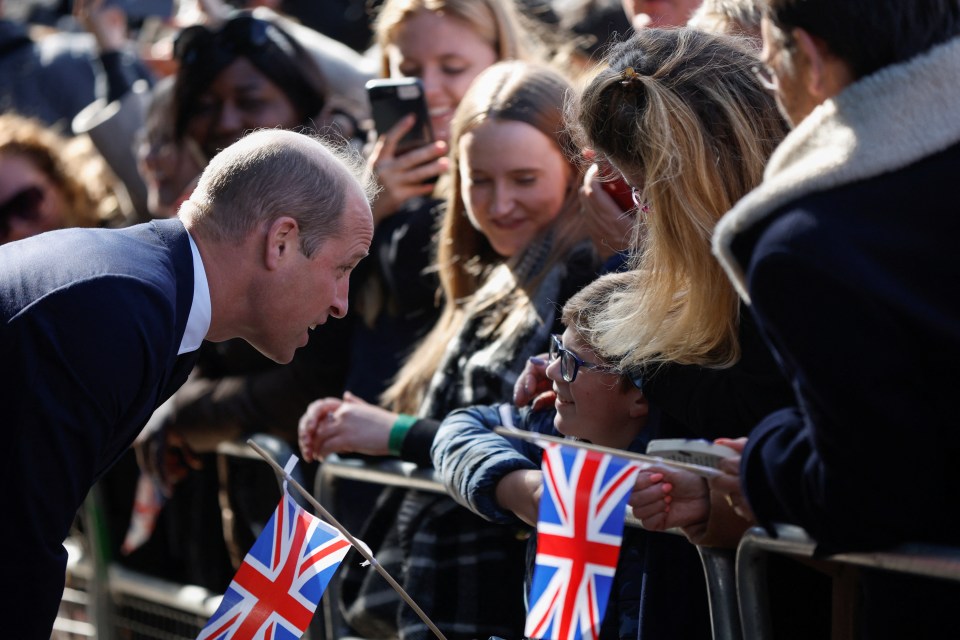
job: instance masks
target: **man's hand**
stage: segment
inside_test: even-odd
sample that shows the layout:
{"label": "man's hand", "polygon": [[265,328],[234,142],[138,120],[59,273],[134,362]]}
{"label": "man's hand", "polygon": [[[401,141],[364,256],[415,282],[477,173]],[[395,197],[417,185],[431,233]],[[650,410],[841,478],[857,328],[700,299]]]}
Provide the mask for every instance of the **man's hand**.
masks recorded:
{"label": "man's hand", "polygon": [[135,441],[133,446],[141,472],[151,476],[166,497],[170,497],[173,493],[174,487],[192,471],[202,468],[202,461],[189,446],[176,428],[172,426],[170,410],[172,406],[169,401],[157,409]]}

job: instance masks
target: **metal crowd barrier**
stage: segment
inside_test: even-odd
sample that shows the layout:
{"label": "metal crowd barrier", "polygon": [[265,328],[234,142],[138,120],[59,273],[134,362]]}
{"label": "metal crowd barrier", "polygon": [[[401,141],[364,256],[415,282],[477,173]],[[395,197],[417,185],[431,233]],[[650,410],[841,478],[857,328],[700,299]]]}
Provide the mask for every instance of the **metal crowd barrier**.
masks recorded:
{"label": "metal crowd barrier", "polygon": [[[98,504],[100,491],[94,487],[80,516],[86,521],[85,535],[69,541],[71,563],[68,569],[68,590],[65,594],[54,635],[56,639],[73,640],[91,637],[107,640],[118,637],[155,638],[159,640],[188,640],[193,639],[219,604],[221,595],[193,585],[178,584],[118,566],[106,556],[102,528],[94,524],[102,509]],[[387,459],[375,463],[329,456],[316,473],[314,496],[331,510],[337,503],[337,485],[341,480],[355,481],[446,494],[446,489],[430,469],[421,469],[410,463]],[[736,598],[733,550],[699,548],[706,576],[714,640],[741,640]],[[347,635],[339,607],[338,581],[332,580],[323,598],[320,615],[315,617],[306,637],[340,640]],[[223,443],[218,449],[218,464],[225,466],[228,458],[257,461],[259,457],[243,443]],[[283,465],[289,452],[286,447],[277,448],[261,440]],[[639,522],[628,514],[626,526],[639,526]],[[229,482],[229,474],[222,468],[222,482]]]}
{"label": "metal crowd barrier", "polygon": [[[156,638],[165,640],[192,639],[217,607],[221,596],[199,587],[172,583],[113,565],[105,555],[106,541],[100,537],[98,491],[95,486],[80,514],[85,534],[68,539],[69,562],[66,589],[52,638],[70,640],[92,637],[107,640],[117,637]],[[808,559],[813,557],[815,543],[799,526],[777,525],[774,538],[759,526],[745,532],[737,550],[698,547],[706,578],[714,640],[768,640],[773,636],[766,582],[768,554],[773,553]],[[337,503],[337,486],[341,479],[446,494],[446,489],[433,472],[397,460],[369,461],[330,456],[320,466],[315,479],[314,496],[331,511]],[[960,582],[960,548],[914,544],[883,552],[837,554],[820,560],[841,567],[863,567]],[[306,637],[339,640],[345,639],[347,629],[339,609],[338,581],[332,580],[324,596],[321,615],[316,617]],[[258,458],[244,443],[226,443],[217,451],[221,457]],[[276,449],[263,442],[273,454],[290,454],[286,446]],[[640,526],[631,514],[627,519],[627,526]]]}
{"label": "metal crowd barrier", "polygon": [[[736,562],[736,578],[744,640],[768,640],[772,638],[772,627],[769,602],[766,588],[767,560],[770,553],[784,554],[800,558],[812,558],[816,543],[801,527],[780,524],[775,526],[776,537],[771,537],[763,528],[755,527],[744,533],[738,548]],[[828,564],[878,569],[924,577],[944,579],[960,582],[960,548],[920,544],[908,544],[886,552],[852,553],[841,553],[821,559]]]}
{"label": "metal crowd barrier", "polygon": [[[431,469],[422,469],[413,464],[392,459],[373,463],[358,459],[345,459],[331,454],[323,462],[315,478],[314,497],[329,510],[337,503],[336,491],[338,480],[349,480],[447,494],[446,488]],[[738,640],[742,637],[738,612],[735,581],[735,559],[733,550],[699,547],[699,551],[705,572],[714,640]],[[333,580],[328,587],[322,602],[326,640],[339,640],[348,634],[338,605],[339,597],[337,580]],[[639,527],[641,523],[628,513],[626,525]]]}
{"label": "metal crowd barrier", "polygon": [[[52,640],[80,640],[87,637],[108,640],[123,638],[139,640],[193,640],[219,605],[222,595],[196,585],[176,583],[124,567],[112,561],[109,555],[110,542],[105,528],[98,523],[104,513],[100,487],[94,485],[78,515],[78,522],[82,523],[65,542],[68,552],[67,585],[52,635]],[[241,461],[259,466],[260,461],[269,470],[265,462],[243,442],[224,442],[217,449],[217,462],[222,484],[229,484],[231,477],[230,462]],[[283,463],[293,451],[288,445],[273,436],[256,435],[254,439]],[[225,531],[230,527],[231,505],[222,503],[226,496],[221,494]],[[312,629],[305,637],[319,638],[322,634]]]}
{"label": "metal crowd barrier", "polygon": [[51,638],[55,640],[79,640],[83,638],[106,640],[133,638],[140,640],[193,640],[220,603],[221,595],[198,586],[173,583],[147,574],[125,568],[111,561],[107,554],[108,543],[105,531],[98,523],[103,514],[99,486],[93,486],[78,516],[83,523],[82,530],[75,531],[64,543],[68,551],[67,583]]}

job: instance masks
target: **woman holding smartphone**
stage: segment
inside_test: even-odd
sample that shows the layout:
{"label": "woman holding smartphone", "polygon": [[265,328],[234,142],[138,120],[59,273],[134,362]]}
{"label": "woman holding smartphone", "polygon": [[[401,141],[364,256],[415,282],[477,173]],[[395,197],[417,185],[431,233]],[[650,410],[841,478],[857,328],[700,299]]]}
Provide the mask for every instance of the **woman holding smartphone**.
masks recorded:
{"label": "woman holding smartphone", "polygon": [[423,85],[435,142],[398,156],[396,152],[398,141],[414,126],[411,116],[381,134],[369,159],[383,190],[373,207],[375,220],[388,216],[412,197],[431,195],[433,186],[425,180],[438,177],[446,171],[450,121],[457,106],[475,77],[486,68],[499,60],[532,58],[532,47],[520,24],[521,19],[512,3],[501,0],[451,0],[429,3],[422,0],[385,0],[375,23],[376,39],[381,51],[381,73],[388,78],[419,77]]}
{"label": "woman holding smartphone", "polygon": [[345,389],[368,402],[375,402],[400,367],[402,359],[436,322],[439,312],[437,293],[439,282],[430,267],[433,259],[432,239],[442,212],[448,162],[450,118],[472,82],[483,70],[499,60],[530,58],[538,46],[530,41],[529,30],[520,26],[521,18],[511,0],[386,0],[377,15],[373,30],[381,53],[381,74],[389,79],[418,78],[423,88],[433,142],[399,154],[399,143],[415,124],[412,116],[381,132],[368,159],[382,189],[373,205],[376,230],[369,258],[363,261],[353,275],[350,358]]}

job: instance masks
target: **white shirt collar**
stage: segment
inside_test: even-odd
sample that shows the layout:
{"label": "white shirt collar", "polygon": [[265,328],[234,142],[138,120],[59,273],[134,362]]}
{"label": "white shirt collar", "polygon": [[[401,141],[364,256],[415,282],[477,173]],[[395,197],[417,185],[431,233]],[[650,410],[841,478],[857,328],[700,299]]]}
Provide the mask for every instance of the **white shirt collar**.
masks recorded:
{"label": "white shirt collar", "polygon": [[198,248],[192,236],[188,233],[189,241],[193,258],[194,286],[193,298],[184,334],[178,351],[178,355],[193,351],[199,348],[209,329],[212,315],[209,285]]}

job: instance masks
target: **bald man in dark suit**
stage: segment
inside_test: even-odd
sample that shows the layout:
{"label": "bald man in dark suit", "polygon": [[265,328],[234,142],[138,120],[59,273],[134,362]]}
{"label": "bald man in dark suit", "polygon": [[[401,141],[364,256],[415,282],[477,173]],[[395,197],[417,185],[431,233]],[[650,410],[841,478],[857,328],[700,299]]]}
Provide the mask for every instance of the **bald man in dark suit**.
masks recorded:
{"label": "bald man in dark suit", "polygon": [[368,200],[373,190],[360,162],[311,137],[287,131],[262,131],[247,136],[213,158],[177,219],[154,222],[121,230],[61,230],[0,246],[0,429],[5,441],[0,450],[0,545],[8,552],[1,571],[9,587],[0,604],[6,637],[48,639],[63,589],[66,553],[62,545],[76,512],[90,487],[128,448],[155,409],[186,380],[202,340],[222,341],[239,336],[276,362],[287,363],[308,340],[311,328],[346,314],[349,273],[367,253],[374,228]]}

